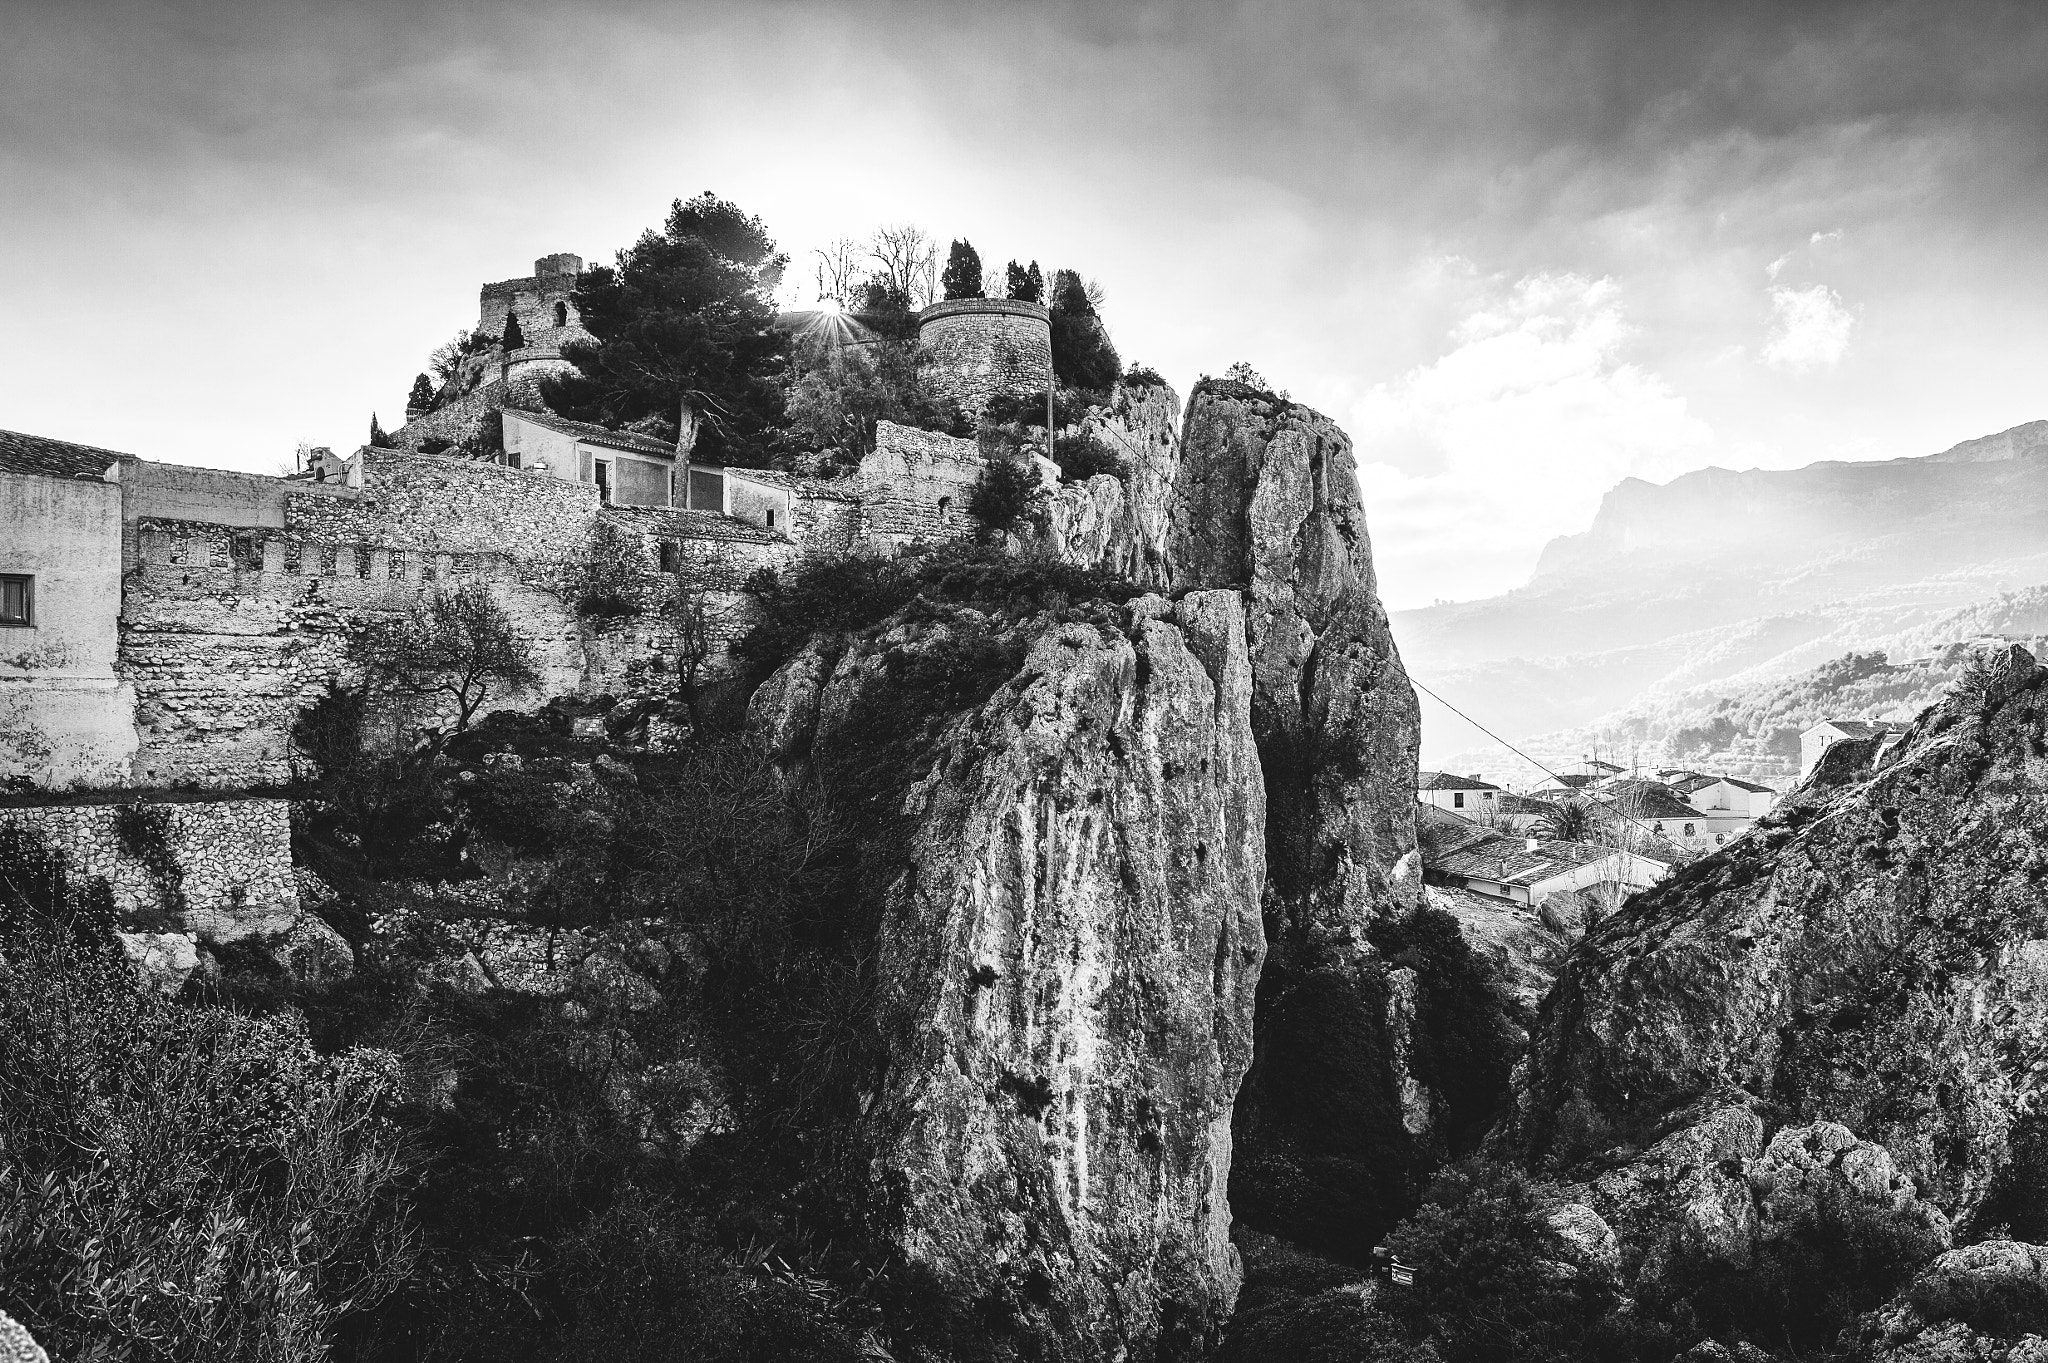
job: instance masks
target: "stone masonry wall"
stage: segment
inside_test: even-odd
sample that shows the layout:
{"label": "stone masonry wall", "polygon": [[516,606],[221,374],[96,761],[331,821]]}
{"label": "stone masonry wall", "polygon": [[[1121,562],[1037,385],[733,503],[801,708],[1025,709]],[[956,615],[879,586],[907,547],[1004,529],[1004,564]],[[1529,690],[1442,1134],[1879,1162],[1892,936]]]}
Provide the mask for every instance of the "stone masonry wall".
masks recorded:
{"label": "stone masonry wall", "polygon": [[1025,395],[1046,390],[1052,374],[1049,319],[1045,309],[1037,304],[1009,300],[977,299],[938,303],[920,314],[919,341],[925,353],[921,368],[925,380],[942,394],[956,399],[971,420],[979,418],[990,399],[998,395]]}
{"label": "stone masonry wall", "polygon": [[[289,804],[282,799],[240,799],[189,803],[87,804],[0,808],[0,825],[28,830],[61,855],[75,874],[107,879],[123,924],[148,930],[182,930],[217,943],[289,931],[302,909],[291,864]],[[163,855],[151,855],[149,825],[160,822]],[[125,815],[131,836],[122,837],[123,810],[138,811]]]}
{"label": "stone masonry wall", "polygon": [[455,552],[500,553],[531,561],[568,562],[581,556],[600,506],[596,487],[477,461],[395,451],[369,450],[365,496],[347,503],[309,497],[288,499],[285,526],[312,539],[338,543],[365,543]]}
{"label": "stone masonry wall", "polygon": [[892,552],[914,542],[950,540],[971,535],[975,527],[966,507],[986,463],[975,441],[883,422],[877,424],[876,449],[862,461],[859,479],[864,534],[873,547]]}

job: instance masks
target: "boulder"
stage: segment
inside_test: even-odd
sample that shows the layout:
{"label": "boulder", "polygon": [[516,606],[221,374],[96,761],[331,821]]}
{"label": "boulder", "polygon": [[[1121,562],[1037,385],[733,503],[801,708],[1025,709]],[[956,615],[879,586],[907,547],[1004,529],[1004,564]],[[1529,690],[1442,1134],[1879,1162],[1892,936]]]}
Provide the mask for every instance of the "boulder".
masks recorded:
{"label": "boulder", "polygon": [[199,955],[195,937],[189,933],[165,932],[122,932],[116,934],[124,954],[145,985],[166,997],[176,996],[199,964]]}
{"label": "boulder", "polygon": [[29,1331],[4,1310],[0,1310],[0,1363],[49,1363],[48,1356]]}
{"label": "boulder", "polygon": [[1566,1261],[1581,1272],[1599,1279],[1611,1281],[1617,1278],[1621,1270],[1620,1242],[1611,1226],[1591,1207],[1581,1202],[1570,1202],[1551,1209],[1545,1216],[1546,1223],[1564,1245]]}

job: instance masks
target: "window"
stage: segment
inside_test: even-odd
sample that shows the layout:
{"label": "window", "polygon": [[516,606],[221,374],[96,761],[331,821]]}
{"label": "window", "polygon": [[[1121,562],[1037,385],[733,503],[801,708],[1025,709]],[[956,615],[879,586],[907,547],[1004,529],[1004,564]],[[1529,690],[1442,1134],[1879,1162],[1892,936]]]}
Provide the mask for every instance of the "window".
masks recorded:
{"label": "window", "polygon": [[662,542],[659,546],[660,570],[665,573],[675,574],[681,572],[681,563],[679,545],[673,542]]}
{"label": "window", "polygon": [[938,521],[941,526],[948,524],[950,517],[952,502],[952,497],[940,497],[937,504],[937,511]]}
{"label": "window", "polygon": [[1657,835],[1661,835],[1665,832],[1663,823],[1660,821],[1653,825],[1653,833]]}
{"label": "window", "polygon": [[1683,836],[1688,837],[1696,836],[1695,824],[1691,823],[1686,823],[1683,827]]}
{"label": "window", "polygon": [[26,627],[33,626],[33,577],[28,575],[0,575],[0,625]]}
{"label": "window", "polygon": [[1463,792],[1454,792],[1453,797],[1454,808],[1462,808],[1465,804],[1465,797]]}
{"label": "window", "polygon": [[1714,840],[1717,845],[1722,844],[1725,840],[1725,834],[1721,833],[1716,833],[1714,836]]}
{"label": "window", "polygon": [[232,566],[239,569],[250,571],[260,571],[262,567],[262,551],[255,537],[250,535],[236,535],[231,537],[230,546],[230,555]]}
{"label": "window", "polygon": [[607,461],[597,461],[595,465],[594,480],[599,492],[601,502],[610,503],[612,499],[611,482],[611,464]]}
{"label": "window", "polygon": [[567,325],[567,307],[565,303],[559,301],[554,304],[555,327],[563,327]]}
{"label": "window", "polygon": [[776,512],[773,508],[766,510],[766,527],[772,530],[776,527]]}

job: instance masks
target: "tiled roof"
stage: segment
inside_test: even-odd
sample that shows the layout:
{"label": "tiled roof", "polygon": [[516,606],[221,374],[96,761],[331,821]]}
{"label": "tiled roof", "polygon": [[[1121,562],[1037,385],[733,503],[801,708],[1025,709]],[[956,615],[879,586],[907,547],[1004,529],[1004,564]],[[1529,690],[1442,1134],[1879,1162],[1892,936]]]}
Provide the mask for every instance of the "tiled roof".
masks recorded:
{"label": "tiled roof", "polygon": [[820,498],[852,502],[859,500],[850,479],[823,479],[796,475],[777,470],[738,467],[729,465],[723,467],[728,476],[756,482],[763,485],[787,490],[802,498]]}
{"label": "tiled roof", "polygon": [[1718,782],[1724,778],[1695,773],[1668,779],[1666,783],[1675,791],[1682,795],[1687,795]]}
{"label": "tiled roof", "polygon": [[1705,817],[1704,813],[1683,799],[1667,784],[1645,780],[1616,781],[1599,792],[1601,799],[1610,805],[1628,801],[1627,812],[1636,818],[1650,820],[1693,819]]}
{"label": "tiled roof", "polygon": [[118,462],[136,460],[134,455],[17,432],[0,430],[0,471],[64,478],[100,478],[109,466]]}
{"label": "tiled roof", "polygon": [[1476,777],[1429,771],[1418,772],[1418,790],[1497,790],[1500,788]]}
{"label": "tiled roof", "polygon": [[506,410],[505,415],[534,423],[552,431],[570,436],[587,443],[673,459],[676,451],[672,445],[635,432],[613,430],[599,425],[563,418],[550,413],[540,413]]}
{"label": "tiled roof", "polygon": [[1851,719],[1830,719],[1822,721],[1814,727],[1831,726],[1840,732],[1845,737],[1858,739],[1893,732],[1898,726],[1882,721],[1870,721]]}
{"label": "tiled roof", "polygon": [[1558,783],[1572,789],[1579,789],[1590,785],[1597,779],[1593,776],[1584,774],[1566,774],[1554,778]]}
{"label": "tiled roof", "polygon": [[1617,856],[1615,849],[1593,844],[1553,840],[1535,840],[1531,851],[1530,840],[1511,836],[1497,836],[1486,841],[1469,844],[1438,858],[1435,869],[1449,876],[1528,886],[1577,868]]}
{"label": "tiled roof", "polygon": [[678,538],[766,544],[785,544],[789,541],[780,534],[716,511],[673,508],[612,505],[606,508],[606,515],[629,517],[640,524],[636,527],[654,535]]}
{"label": "tiled roof", "polygon": [[1723,776],[1720,779],[1741,790],[1758,793],[1776,794],[1777,792],[1774,788],[1764,785],[1750,782],[1736,778]]}

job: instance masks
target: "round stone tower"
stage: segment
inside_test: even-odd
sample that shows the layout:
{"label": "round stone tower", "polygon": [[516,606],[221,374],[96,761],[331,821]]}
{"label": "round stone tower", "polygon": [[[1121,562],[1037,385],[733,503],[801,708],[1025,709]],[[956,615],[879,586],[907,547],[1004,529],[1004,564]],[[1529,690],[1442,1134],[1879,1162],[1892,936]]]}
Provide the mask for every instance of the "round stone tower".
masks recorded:
{"label": "round stone tower", "polygon": [[937,303],[919,313],[919,340],[927,355],[921,370],[927,383],[939,394],[957,400],[970,419],[978,419],[991,398],[1001,395],[1025,395],[1044,392],[1052,378],[1049,315],[1041,304],[1002,299],[964,299]]}

